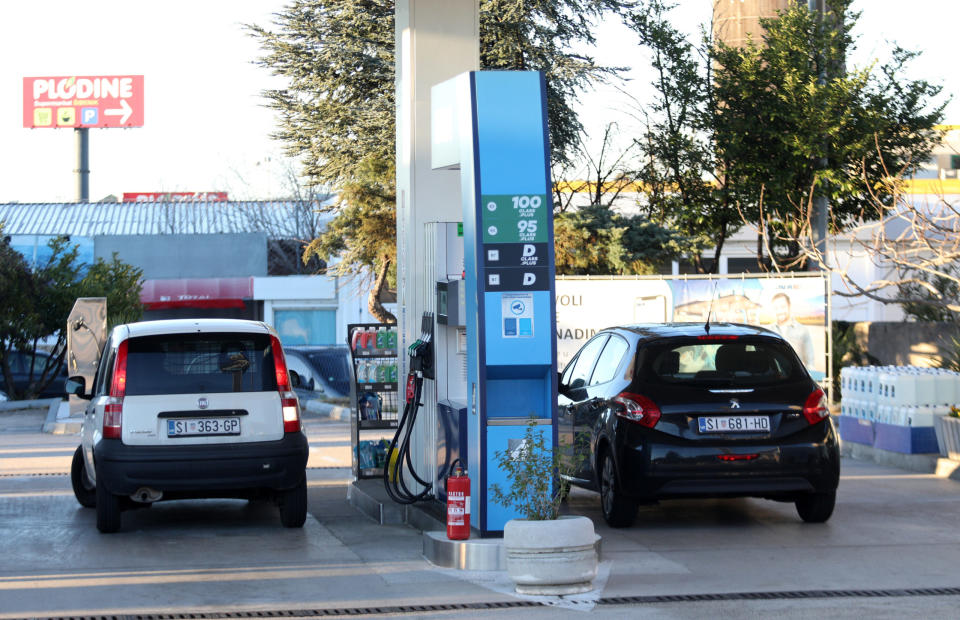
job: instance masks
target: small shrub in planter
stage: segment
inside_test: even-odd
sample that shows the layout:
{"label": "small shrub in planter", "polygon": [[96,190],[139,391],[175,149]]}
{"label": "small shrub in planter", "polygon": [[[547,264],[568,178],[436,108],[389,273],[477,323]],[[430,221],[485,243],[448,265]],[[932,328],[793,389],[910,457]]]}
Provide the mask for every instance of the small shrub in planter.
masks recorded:
{"label": "small shrub in planter", "polygon": [[519,593],[564,595],[590,591],[597,572],[596,536],[592,521],[585,516],[559,516],[560,503],[569,491],[569,484],[559,476],[561,469],[559,457],[548,445],[534,417],[527,425],[522,440],[514,449],[495,453],[499,464],[511,482],[508,491],[495,484],[491,486],[492,499],[496,503],[515,510],[522,518],[509,520],[504,526],[504,542],[507,572],[513,580]]}

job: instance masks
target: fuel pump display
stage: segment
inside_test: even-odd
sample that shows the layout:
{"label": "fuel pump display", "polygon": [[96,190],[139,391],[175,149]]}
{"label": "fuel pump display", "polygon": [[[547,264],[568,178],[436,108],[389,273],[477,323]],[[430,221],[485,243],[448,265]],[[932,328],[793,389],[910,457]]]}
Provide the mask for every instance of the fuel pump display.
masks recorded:
{"label": "fuel pump display", "polygon": [[[488,501],[490,486],[507,482],[494,455],[522,437],[532,417],[554,447],[556,443],[556,359],[553,228],[545,79],[537,72],[493,71],[464,73],[431,88],[431,167],[458,172],[460,182],[458,196],[444,194],[444,199],[461,205],[461,213],[429,220],[412,209],[398,213],[398,314],[400,339],[409,354],[406,400],[383,475],[385,488],[392,500],[405,505],[432,497],[448,504],[448,514],[456,521],[470,509],[470,528],[483,537],[501,535],[505,522],[518,515]],[[457,476],[454,464],[459,460],[471,476]],[[415,338],[415,317],[423,318],[419,338]],[[451,483],[456,487],[469,485],[469,493],[449,488]],[[456,536],[464,535],[463,524],[458,522]],[[408,245],[416,251],[403,261]],[[436,286],[423,286],[425,279]]]}

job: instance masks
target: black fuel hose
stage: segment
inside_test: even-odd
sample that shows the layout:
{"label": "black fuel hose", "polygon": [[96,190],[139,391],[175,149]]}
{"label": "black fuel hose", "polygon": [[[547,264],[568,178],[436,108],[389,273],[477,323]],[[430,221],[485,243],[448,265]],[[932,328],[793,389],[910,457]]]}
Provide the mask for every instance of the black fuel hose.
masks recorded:
{"label": "black fuel hose", "polygon": [[[413,398],[407,402],[386,456],[383,472],[383,477],[385,489],[389,497],[395,502],[401,504],[411,504],[426,499],[429,495],[433,485],[421,479],[416,472],[413,467],[410,455],[410,437],[420,408],[423,380],[422,376],[414,375],[414,391]],[[404,464],[406,464],[406,470],[414,480],[425,487],[420,493],[414,493],[409,490],[404,479]],[[390,458],[400,444],[395,460]]]}

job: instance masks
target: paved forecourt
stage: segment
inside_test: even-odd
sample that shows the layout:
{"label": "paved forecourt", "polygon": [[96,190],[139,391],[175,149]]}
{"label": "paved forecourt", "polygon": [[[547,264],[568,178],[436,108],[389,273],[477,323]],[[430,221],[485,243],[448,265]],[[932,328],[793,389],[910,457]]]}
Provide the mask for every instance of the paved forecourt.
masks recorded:
{"label": "paved forecourt", "polygon": [[[954,519],[960,512],[960,482],[845,458],[837,510],[827,525],[802,524],[791,505],[757,500],[683,500],[642,508],[634,527],[612,531],[602,523],[595,494],[577,490],[565,509],[592,517],[604,542],[597,590],[575,602],[513,596],[502,573],[472,573],[436,568],[421,558],[422,535],[408,526],[381,526],[356,512],[345,499],[350,479],[348,426],[341,421],[317,419],[307,421],[312,448],[309,471],[310,515],[303,529],[283,529],[272,504],[230,500],[169,502],[125,513],[121,533],[103,536],[96,531],[93,511],[81,508],[73,498],[67,473],[77,437],[10,429],[0,434],[0,617],[73,616],[260,610],[270,615],[291,610],[338,610],[345,613],[374,608],[369,615],[546,617],[589,610],[602,617],[621,617],[641,610],[651,617],[676,618],[726,615],[806,617],[856,617],[951,616],[960,602],[960,580],[954,569],[960,559],[960,535]],[[507,605],[498,611],[483,606],[493,603]],[[705,594],[727,595],[703,601]]]}

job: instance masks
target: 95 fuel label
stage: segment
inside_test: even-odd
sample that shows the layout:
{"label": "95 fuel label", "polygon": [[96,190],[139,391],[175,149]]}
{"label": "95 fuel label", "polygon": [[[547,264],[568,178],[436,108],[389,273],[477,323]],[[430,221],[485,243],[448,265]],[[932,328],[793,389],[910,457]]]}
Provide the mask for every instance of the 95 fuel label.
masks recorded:
{"label": "95 fuel label", "polygon": [[551,207],[548,196],[544,194],[518,194],[514,195],[482,195],[481,200],[482,207],[481,212],[484,243],[543,243],[547,241],[547,209]]}

